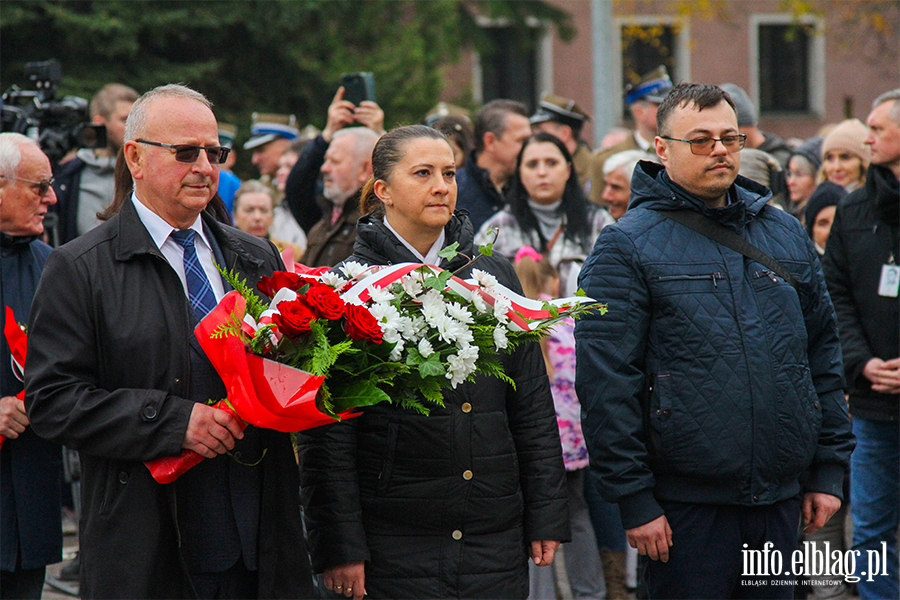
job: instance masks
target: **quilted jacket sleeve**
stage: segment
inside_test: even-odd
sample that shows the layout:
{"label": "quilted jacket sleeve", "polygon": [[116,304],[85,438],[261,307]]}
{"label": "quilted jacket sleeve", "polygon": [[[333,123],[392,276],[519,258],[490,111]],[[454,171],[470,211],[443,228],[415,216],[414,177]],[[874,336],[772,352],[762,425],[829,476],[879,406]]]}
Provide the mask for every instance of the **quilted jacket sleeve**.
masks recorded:
{"label": "quilted jacket sleeve", "polygon": [[823,271],[811,242],[808,246],[812,274],[809,291],[803,306],[805,323],[808,335],[808,356],[810,372],[819,400],[823,416],[822,425],[817,447],[806,485],[806,491],[827,493],[842,498],[843,476],[849,465],[850,454],[855,445],[844,395],[842,348],[834,309],[827,289]]}
{"label": "quilted jacket sleeve", "polygon": [[607,227],[601,232],[596,246],[582,269],[579,283],[589,297],[607,305],[608,311],[604,315],[594,312],[576,323],[576,390],[582,406],[582,424],[594,475],[599,476],[600,490],[605,499],[619,504],[624,527],[628,529],[650,522],[664,513],[653,496],[654,477],[647,463],[647,450],[641,402],[645,389],[645,363],[646,341],[650,319],[650,297],[641,270],[634,257],[633,242],[616,227]]}

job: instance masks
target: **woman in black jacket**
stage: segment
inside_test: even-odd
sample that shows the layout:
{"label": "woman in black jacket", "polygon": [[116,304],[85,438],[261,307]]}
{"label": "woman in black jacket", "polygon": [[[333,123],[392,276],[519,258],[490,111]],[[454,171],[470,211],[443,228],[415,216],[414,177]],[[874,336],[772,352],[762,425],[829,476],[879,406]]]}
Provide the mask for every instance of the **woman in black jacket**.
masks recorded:
{"label": "woman in black jacket", "polygon": [[[531,343],[501,357],[505,371],[516,383],[515,389],[496,378],[481,376],[444,393],[445,408],[434,408],[428,417],[389,404],[365,408],[362,416],[301,433],[302,488],[314,569],[324,573],[324,586],[347,597],[398,598],[524,598],[528,595],[527,560],[548,566],[559,543],[569,537],[565,476],[552,399],[539,346]],[[363,216],[358,225],[358,237],[351,260],[371,265],[424,261],[452,271],[464,266],[474,251],[472,227],[464,214],[455,214],[456,184],[452,150],[443,135],[428,127],[417,125],[395,129],[381,138],[373,153],[373,177],[362,190]],[[521,292],[513,270],[506,258],[484,256],[476,266],[494,275],[502,284]],[[450,260],[438,258],[437,252],[456,241],[460,254]],[[459,275],[469,277],[469,267]]]}

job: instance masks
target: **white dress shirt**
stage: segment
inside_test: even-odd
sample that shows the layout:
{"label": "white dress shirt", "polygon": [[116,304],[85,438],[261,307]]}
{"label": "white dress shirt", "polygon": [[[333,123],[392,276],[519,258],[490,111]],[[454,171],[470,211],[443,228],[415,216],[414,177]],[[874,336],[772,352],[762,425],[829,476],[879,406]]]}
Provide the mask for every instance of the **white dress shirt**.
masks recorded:
{"label": "white dress shirt", "polygon": [[424,264],[433,265],[437,266],[441,259],[438,254],[443,248],[445,240],[445,233],[443,229],[438,237],[426,255],[423,255],[406,240],[393,228],[385,217],[384,222],[386,226],[413,254],[417,258]]}
{"label": "white dress shirt", "polygon": [[[144,205],[133,193],[132,200],[140,219],[150,234],[154,242],[175,271],[181,281],[186,297],[189,298],[189,294],[184,267],[184,248],[178,243],[171,239],[170,234],[176,230],[157,214]],[[224,287],[221,275],[214,265],[214,257],[211,246],[203,230],[201,217],[199,215],[190,228],[196,232],[194,239],[197,256],[199,261],[211,284],[217,302],[221,300],[224,295]]]}

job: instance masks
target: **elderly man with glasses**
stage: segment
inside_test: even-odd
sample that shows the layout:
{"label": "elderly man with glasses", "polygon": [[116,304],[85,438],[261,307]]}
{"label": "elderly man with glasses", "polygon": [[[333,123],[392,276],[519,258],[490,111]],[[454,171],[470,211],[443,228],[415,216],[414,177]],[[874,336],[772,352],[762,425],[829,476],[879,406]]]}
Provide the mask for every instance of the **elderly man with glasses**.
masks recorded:
{"label": "elderly man with glasses", "polygon": [[[51,253],[31,312],[26,380],[26,404],[35,432],[81,452],[83,512],[81,525],[82,597],[133,598],[302,598],[311,595],[311,573],[301,529],[296,462],[288,434],[248,427],[243,431],[235,418],[206,404],[208,400],[226,398],[225,387],[192,334],[195,326],[230,288],[215,268],[219,264],[235,272],[254,290],[260,278],[284,267],[273,244],[216,222],[212,212],[221,165],[230,151],[218,145],[218,126],[207,98],[180,84],[152,89],[136,101],[126,122],[124,155],[135,189],[112,219]],[[167,486],[156,482],[143,462],[180,453],[190,449],[207,459]]]}
{"label": "elderly man with glasses", "polygon": [[[37,437],[30,424],[22,397],[22,380],[5,335],[0,335],[0,434],[5,440],[0,448],[0,589],[4,598],[40,598],[44,583],[46,565],[61,561],[62,551],[60,489],[62,473],[61,446]],[[16,133],[1,133],[0,138],[0,296],[0,323],[12,332],[21,323],[27,322],[35,290],[51,248],[37,238],[44,232],[44,216],[57,199],[52,187],[51,164],[34,140]]]}
{"label": "elderly man with glasses", "polygon": [[656,153],[662,165],[640,161],[633,175],[631,208],[614,224],[604,229],[582,270],[580,284],[588,295],[608,304],[606,314],[593,313],[576,324],[577,364],[576,388],[584,410],[583,427],[595,476],[604,498],[619,505],[629,543],[642,555],[644,583],[650,598],[792,598],[797,567],[817,567],[794,562],[798,522],[809,532],[819,529],[841,505],[842,481],[854,443],[844,398],[841,353],[833,309],[816,252],[800,222],[767,204],[771,191],[738,175],[743,144],[732,99],[716,85],[680,84],[669,93],[657,111]]}

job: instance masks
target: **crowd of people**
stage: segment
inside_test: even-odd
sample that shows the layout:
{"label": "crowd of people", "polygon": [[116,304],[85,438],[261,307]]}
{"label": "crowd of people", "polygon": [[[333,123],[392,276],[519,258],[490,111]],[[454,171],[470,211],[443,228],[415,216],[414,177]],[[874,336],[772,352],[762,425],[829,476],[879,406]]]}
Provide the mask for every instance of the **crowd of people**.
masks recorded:
{"label": "crowd of people", "polygon": [[[810,139],[786,139],[759,129],[757,107],[736,84],[674,84],[661,66],[624,92],[636,129],[611,131],[595,151],[580,136],[590,116],[571,99],[548,93],[533,113],[512,99],[491,100],[474,113],[441,102],[422,122],[385,131],[385,114],[375,101],[350,102],[339,87],[325,113],[325,128],[301,127],[294,116],[255,113],[246,149],[259,176],[243,182],[233,171],[237,128],[217,121],[211,100],[184,85],[167,84],[141,94],[122,84],[105,85],[90,103],[93,120],[107,127],[107,148],[77,150],[54,169],[36,142],[20,134],[0,133],[0,231],[5,328],[27,323],[28,358],[17,367],[5,337],[0,340],[0,503],[0,598],[40,598],[47,566],[62,559],[61,506],[79,507],[79,555],[73,566],[82,597],[321,598],[556,598],[561,584],[552,565],[561,546],[569,588],[574,598],[792,598],[791,573],[747,572],[747,552],[778,552],[787,560],[802,542],[845,552],[884,553],[883,575],[856,578],[860,598],[898,598],[900,469],[900,88],[881,95],[865,118],[832,123]],[[289,435],[244,424],[206,402],[226,395],[222,381],[192,333],[195,326],[232,287],[215,268],[224,264],[250,287],[284,266],[282,252],[307,267],[421,262],[471,276],[467,259],[488,243],[493,249],[477,266],[512,290],[541,301],[584,292],[605,307],[499,357],[514,384],[482,374],[443,394],[444,405],[426,416],[391,405],[366,406],[360,417]],[[187,450],[208,459],[170,484],[157,484],[143,462]],[[851,572],[809,577],[815,598],[850,598]],[[67,499],[61,481],[63,448],[81,457],[80,496]]]}

